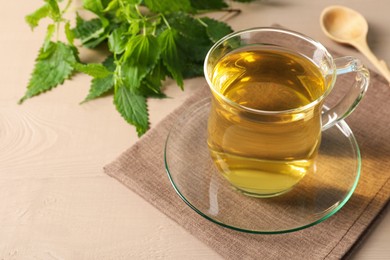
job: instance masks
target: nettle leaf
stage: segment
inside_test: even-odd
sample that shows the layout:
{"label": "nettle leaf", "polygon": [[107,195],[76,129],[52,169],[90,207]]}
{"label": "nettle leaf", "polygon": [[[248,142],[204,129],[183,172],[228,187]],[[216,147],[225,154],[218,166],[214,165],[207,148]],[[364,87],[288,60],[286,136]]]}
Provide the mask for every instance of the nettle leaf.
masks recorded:
{"label": "nettle leaf", "polygon": [[90,11],[94,13],[98,16],[100,20],[102,25],[104,28],[108,26],[110,22],[109,21],[109,20],[105,18],[104,13],[104,9],[105,9],[101,0],[83,0],[83,6],[85,9]]}
{"label": "nettle leaf", "polygon": [[83,0],[83,7],[88,10],[96,14],[98,14],[102,13],[104,9],[101,0]]}
{"label": "nettle leaf", "polygon": [[30,25],[31,29],[33,29],[38,26],[40,20],[49,16],[50,10],[50,6],[47,4],[46,4],[41,7],[37,9],[37,10],[30,14],[25,17],[26,22]]}
{"label": "nettle leaf", "polygon": [[146,99],[143,95],[138,94],[127,87],[127,86],[121,85],[116,88],[114,95],[114,102],[118,111],[127,122],[135,126],[139,137],[146,132],[149,127],[148,114]]}
{"label": "nettle leaf", "polygon": [[143,0],[125,0],[131,5],[137,5],[141,4]]}
{"label": "nettle leaf", "polygon": [[224,0],[190,0],[192,6],[197,9],[200,10],[217,10],[228,7]]}
{"label": "nettle leaf", "polygon": [[126,1],[120,0],[104,0],[108,3],[103,3],[104,8],[105,6],[104,12],[106,12],[114,10],[118,8],[123,8],[123,5],[121,4],[127,4],[132,6],[139,5],[141,4],[143,0],[124,0]]}
{"label": "nettle leaf", "polygon": [[[36,61],[26,92],[21,101],[51,89],[62,83],[71,76],[74,71],[79,71],[92,76],[90,91],[84,101],[96,98],[110,91],[114,91],[114,102],[117,109],[127,122],[136,126],[138,135],[142,135],[149,127],[146,97],[166,97],[162,91],[163,82],[166,77],[174,78],[179,86],[183,88],[183,78],[203,75],[203,60],[214,42],[231,31],[230,27],[220,22],[207,18],[194,18],[192,14],[222,9],[228,7],[225,0],[83,0],[83,9],[91,12],[98,17],[90,20],[84,20],[77,14],[75,28],[70,29],[70,22],[63,15],[69,7],[70,0],[63,10],[58,7],[62,0],[44,0],[45,4],[34,12],[26,16],[26,21],[33,30],[44,17],[51,18],[55,22],[48,26],[45,39]],[[84,47],[94,48],[104,41],[108,41],[109,51],[113,54],[101,64],[82,64],[79,60],[77,50],[74,45],[74,38],[79,39]],[[55,33],[60,33],[56,28],[64,28],[67,44],[60,42],[51,42]],[[232,0],[240,2],[249,2],[253,0]]]}
{"label": "nettle leaf", "polygon": [[157,62],[159,58],[160,54],[160,50],[157,38],[152,35],[138,35],[131,38],[128,42],[124,56],[124,60],[122,64],[122,74],[124,78],[125,83],[129,88],[134,89],[139,88],[142,80],[153,68]]}
{"label": "nettle leaf", "polygon": [[43,47],[43,52],[44,52],[48,49],[51,42],[51,39],[53,35],[55,32],[55,24],[52,24],[48,25],[46,34]]}
{"label": "nettle leaf", "polygon": [[73,64],[78,61],[78,55],[77,50],[73,47],[60,42],[55,43],[51,42],[46,50],[41,48],[30,80],[27,87],[27,90],[24,96],[20,101],[20,103],[29,98],[51,89],[64,82],[64,80],[69,78],[73,71]]}
{"label": "nettle leaf", "polygon": [[206,55],[208,51],[211,47],[213,43],[209,38],[206,31],[206,27],[198,20],[187,14],[183,13],[176,13],[168,16],[167,15],[167,19],[172,28],[176,29],[179,33],[179,37],[177,43],[178,48],[181,52],[179,57],[185,57],[192,61],[199,62],[203,62]]}
{"label": "nettle leaf", "polygon": [[94,48],[95,47],[106,39],[105,30],[101,21],[99,18],[95,18],[87,21],[82,18],[77,14],[76,21],[76,26],[73,30],[74,34],[75,37],[81,40],[81,43],[86,47],[90,48]]}
{"label": "nettle leaf", "polygon": [[177,50],[176,41],[178,37],[178,34],[176,30],[170,28],[163,31],[158,37],[159,42],[161,50],[161,57],[164,64],[181,89],[183,89],[183,77],[181,71],[182,67],[181,66],[181,61],[178,54]]}
{"label": "nettle leaf", "polygon": [[207,17],[204,17],[200,19],[207,24],[206,31],[211,41],[215,42],[214,43],[226,35],[232,32],[233,32],[232,28],[228,25],[226,23],[215,20]]}
{"label": "nettle leaf", "polygon": [[187,12],[191,12],[192,10],[190,0],[171,0],[167,1],[159,0],[144,0],[146,6],[152,11],[158,13],[158,12],[165,13],[170,13],[182,11]]}
{"label": "nettle leaf", "polygon": [[87,96],[82,103],[98,98],[113,90],[114,88],[114,75],[112,74],[104,78],[94,78],[91,82],[91,86],[89,92]]}
{"label": "nettle leaf", "polygon": [[166,96],[162,91],[163,82],[165,79],[169,74],[161,59],[160,59],[151,72],[147,74],[143,81],[142,80],[140,91],[142,95],[148,97],[161,98],[165,98]]}
{"label": "nettle leaf", "polygon": [[105,5],[104,13],[105,12],[107,12],[115,10],[119,7],[119,0],[112,0],[110,1],[109,1],[107,5]]}
{"label": "nettle leaf", "polygon": [[91,83],[91,87],[88,95],[83,102],[85,102],[96,98],[99,97],[112,90],[114,86],[114,76],[113,72],[114,72],[116,67],[113,56],[109,56],[102,64],[108,71],[112,72],[112,73],[106,76],[107,77],[102,77],[94,78]]}
{"label": "nettle leaf", "polygon": [[66,22],[64,29],[65,29],[65,33],[67,40],[69,44],[74,45],[74,40],[75,36],[73,31],[71,30],[70,26],[70,22],[68,22],[70,21]]}
{"label": "nettle leaf", "polygon": [[204,75],[203,68],[203,62],[197,62],[191,61],[187,59],[184,59],[184,63],[182,68],[183,76],[185,79],[197,77],[202,76]]}
{"label": "nettle leaf", "polygon": [[85,102],[99,97],[107,93],[112,90],[113,90],[114,86],[114,76],[113,72],[115,71],[116,65],[115,65],[113,56],[109,56],[102,64],[105,68],[107,70],[111,73],[104,77],[96,77],[92,79],[91,84],[90,90],[88,95],[83,102]]}
{"label": "nettle leaf", "polygon": [[126,47],[126,45],[128,41],[126,33],[127,33],[127,27],[126,29],[124,25],[113,30],[111,34],[109,35],[108,39],[108,43],[109,49],[112,53],[119,54],[123,53]]}
{"label": "nettle leaf", "polygon": [[156,37],[152,35],[138,35],[131,38],[126,46],[126,49],[122,57],[123,61],[121,65],[121,74],[123,75],[123,79],[118,82],[115,88],[114,98],[114,102],[118,110],[128,123],[135,125],[138,135],[140,136],[145,133],[149,126],[147,106],[145,97],[142,93],[141,83],[145,78],[154,68],[159,60],[160,52],[158,41]]}
{"label": "nettle leaf", "polygon": [[204,59],[208,51],[214,43],[210,39],[206,29],[205,23],[186,14],[182,13],[176,13],[174,14],[167,15],[167,19],[172,28],[178,31],[177,48],[178,55],[181,60],[181,71],[184,78],[189,78],[203,75],[203,65]]}
{"label": "nettle leaf", "polygon": [[58,5],[57,0],[44,0],[47,2],[49,9],[49,15],[54,21],[59,22],[60,22],[62,18],[61,15],[60,9]]}
{"label": "nettle leaf", "polygon": [[76,62],[77,63],[73,64],[74,69],[80,72],[82,72],[95,78],[103,78],[107,77],[113,73],[107,69],[104,65],[95,63],[84,64]]}
{"label": "nettle leaf", "polygon": [[116,1],[118,0],[101,0],[101,2],[103,6],[103,8],[106,8],[111,2]]}

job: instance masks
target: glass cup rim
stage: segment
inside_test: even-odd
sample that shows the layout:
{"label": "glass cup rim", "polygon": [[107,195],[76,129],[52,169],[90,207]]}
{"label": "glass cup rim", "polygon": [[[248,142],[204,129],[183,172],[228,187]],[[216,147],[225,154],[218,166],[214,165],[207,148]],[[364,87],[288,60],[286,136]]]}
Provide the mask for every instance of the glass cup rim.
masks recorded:
{"label": "glass cup rim", "polygon": [[[245,29],[233,32],[223,37],[216,42],[210,49],[207,54],[205,58],[204,65],[204,74],[207,82],[211,90],[220,98],[228,104],[241,110],[253,113],[267,115],[277,115],[301,112],[311,108],[318,104],[329,94],[333,87],[336,79],[336,68],[334,60],[332,56],[326,48],[319,42],[304,34],[291,30],[282,28],[268,27],[252,27],[254,28]],[[210,79],[208,75],[208,61],[212,53],[223,43],[232,38],[245,34],[253,32],[261,32],[276,32],[296,37],[308,42],[314,46],[318,49],[322,51],[323,55],[326,56],[331,66],[330,72],[332,79],[329,86],[323,94],[315,100],[310,103],[300,107],[284,110],[272,111],[255,109],[241,105],[233,101],[222,94],[215,88]]]}

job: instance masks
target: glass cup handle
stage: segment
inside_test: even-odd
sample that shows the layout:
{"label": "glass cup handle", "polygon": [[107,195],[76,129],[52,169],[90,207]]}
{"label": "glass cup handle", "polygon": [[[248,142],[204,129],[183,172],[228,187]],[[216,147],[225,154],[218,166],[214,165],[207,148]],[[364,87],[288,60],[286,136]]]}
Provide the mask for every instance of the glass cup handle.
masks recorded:
{"label": "glass cup handle", "polygon": [[353,57],[347,56],[348,57],[335,58],[334,61],[336,65],[336,74],[339,75],[350,73],[356,73],[355,81],[350,88],[337,104],[332,107],[327,111],[323,111],[322,116],[322,130],[325,130],[335,125],[336,123],[350,115],[357,106],[363,97],[368,88],[369,82],[369,71],[364,67],[359,59]]}

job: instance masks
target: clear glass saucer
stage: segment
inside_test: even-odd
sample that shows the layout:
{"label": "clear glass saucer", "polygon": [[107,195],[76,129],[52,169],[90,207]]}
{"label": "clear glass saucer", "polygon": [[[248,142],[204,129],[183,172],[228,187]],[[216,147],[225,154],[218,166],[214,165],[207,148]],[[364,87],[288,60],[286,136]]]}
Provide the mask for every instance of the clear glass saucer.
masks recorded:
{"label": "clear glass saucer", "polygon": [[264,234],[273,234],[297,231],[317,224],[325,220],[334,214],[344,206],[355,190],[360,176],[361,160],[359,149],[353,134],[348,125],[343,121],[324,132],[317,162],[317,171],[304,177],[293,189],[282,195],[269,198],[255,198],[244,195],[233,188],[217,170],[209,154],[207,143],[207,123],[210,106],[210,98],[206,98],[189,107],[176,121],[166,140],[164,156],[166,169],[170,180],[175,190],[185,203],[202,216],[211,221],[225,227],[244,232]]}

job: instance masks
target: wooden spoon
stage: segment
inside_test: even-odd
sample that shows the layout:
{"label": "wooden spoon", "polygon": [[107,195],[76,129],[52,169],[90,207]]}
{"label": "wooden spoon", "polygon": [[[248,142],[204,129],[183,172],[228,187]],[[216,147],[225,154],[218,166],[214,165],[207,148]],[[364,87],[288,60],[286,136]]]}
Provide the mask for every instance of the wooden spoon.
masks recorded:
{"label": "wooden spoon", "polygon": [[321,15],[320,21],[321,23],[321,27],[325,34],[332,39],[337,42],[351,45],[357,49],[368,58],[371,62],[386,79],[390,84],[390,72],[386,64],[383,60],[379,60],[372,52],[369,47],[366,40],[368,31],[368,23],[362,15],[355,11],[349,8],[341,6],[331,6],[324,9]]}

